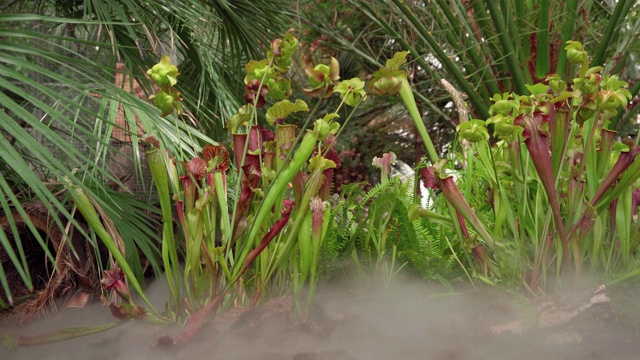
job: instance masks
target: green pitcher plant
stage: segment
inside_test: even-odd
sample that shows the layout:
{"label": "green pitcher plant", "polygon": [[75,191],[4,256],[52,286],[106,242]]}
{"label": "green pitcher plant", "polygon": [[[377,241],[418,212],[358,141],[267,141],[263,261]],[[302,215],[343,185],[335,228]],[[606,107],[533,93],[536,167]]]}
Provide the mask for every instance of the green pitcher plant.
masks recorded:
{"label": "green pitcher plant", "polygon": [[[140,319],[181,324],[184,330],[174,338],[165,335],[158,342],[164,345],[183,345],[201,328],[212,313],[235,306],[256,306],[266,299],[284,295],[294,297],[302,319],[306,319],[314,297],[321,251],[330,221],[329,197],[331,193],[333,169],[341,162],[333,147],[340,128],[338,112],[345,104],[355,109],[366,97],[363,80],[355,78],[340,83],[338,61],[332,58],[330,65],[319,65],[306,70],[313,90],[309,95],[320,97],[301,130],[285,121],[294,112],[310,112],[307,103],[299,99],[290,102],[291,90],[289,75],[291,60],[299,41],[290,31],[271,43],[265,60],[249,62],[246,67],[244,105],[225,122],[233,138],[232,153],[221,143],[203,144],[194,151],[194,157],[170,153],[153,134],[147,134],[142,141],[147,147],[146,156],[161,208],[162,234],[160,248],[164,274],[171,295],[163,310],[154,308],[127,262],[116,240],[105,228],[96,212],[98,205],[85,195],[81,188],[68,181],[75,203],[110,252],[114,262],[101,281],[103,290],[121,301],[109,306],[117,320]],[[164,117],[172,116],[178,122],[184,110],[178,83],[179,69],[165,56],[146,73],[160,88],[151,98]],[[84,328],[38,336],[23,343],[46,343],[106,330],[119,323],[103,327]],[[307,128],[321,100],[337,92],[342,100],[335,111],[317,119]],[[146,307],[136,302],[139,297]],[[264,113],[257,110],[269,106]],[[130,285],[137,293],[130,294]]]}
{"label": "green pitcher plant", "polygon": [[[387,62],[387,66],[374,74],[368,91],[375,95],[400,94],[424,143],[430,165],[420,171],[427,188],[438,188],[449,204],[449,213],[459,238],[471,256],[467,256],[478,278],[490,283],[500,282],[527,286],[533,293],[544,289],[550,273],[561,279],[570,273],[578,281],[586,266],[591,271],[601,270],[605,275],[622,274],[638,270],[638,262],[634,255],[640,243],[636,213],[640,167],[637,139],[619,139],[609,124],[620,108],[625,108],[631,97],[626,83],[613,76],[602,74],[603,67],[590,67],[589,57],[579,42],[569,41],[566,48],[568,61],[574,66],[577,75],[569,84],[556,75],[549,75],[545,82],[526,86],[531,95],[495,94],[488,119],[462,119],[457,128],[459,138],[468,141],[470,147],[455,157],[455,161],[466,164],[457,182],[450,174],[454,170],[451,161],[440,159],[430,139],[414,100],[405,72],[398,68],[405,62],[406,53],[399,53]],[[428,218],[429,212],[419,212]]]}
{"label": "green pitcher plant", "polygon": [[[194,158],[180,158],[181,154],[168,154],[160,142],[151,135],[145,139],[150,146],[147,157],[159,196],[163,217],[162,259],[172,298],[167,305],[167,316],[177,322],[186,312],[190,319],[205,316],[219,307],[259,305],[263,299],[290,294],[297,299],[303,319],[312,301],[318,276],[316,271],[321,247],[328,226],[330,210],[327,201],[330,195],[332,170],[339,160],[332,148],[340,128],[338,110],[345,104],[355,108],[365,97],[364,82],[356,78],[339,83],[339,64],[334,58],[329,65],[321,64],[307,70],[313,90],[308,95],[324,98],[335,92],[343,99],[337,110],[314,121],[310,129],[298,131],[297,126],[285,122],[292,113],[310,112],[307,103],[299,99],[291,101],[290,65],[299,40],[290,31],[282,38],[272,42],[264,60],[251,60],[246,67],[244,105],[225,122],[233,139],[231,152],[221,144],[204,144]],[[164,116],[181,114],[178,69],[164,56],[160,63],[149,70],[149,74],[161,88],[153,98]],[[180,231],[174,234],[174,218]]]}

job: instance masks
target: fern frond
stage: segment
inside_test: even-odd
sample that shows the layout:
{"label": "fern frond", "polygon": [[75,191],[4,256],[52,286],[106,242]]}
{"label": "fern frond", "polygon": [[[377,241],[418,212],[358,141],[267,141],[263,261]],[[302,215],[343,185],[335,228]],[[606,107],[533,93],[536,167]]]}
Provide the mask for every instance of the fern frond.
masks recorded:
{"label": "fern frond", "polygon": [[391,181],[390,181],[386,183],[379,183],[371,188],[365,195],[363,198],[362,203],[364,204],[368,203],[372,198],[381,195],[379,194],[385,191],[395,182]]}

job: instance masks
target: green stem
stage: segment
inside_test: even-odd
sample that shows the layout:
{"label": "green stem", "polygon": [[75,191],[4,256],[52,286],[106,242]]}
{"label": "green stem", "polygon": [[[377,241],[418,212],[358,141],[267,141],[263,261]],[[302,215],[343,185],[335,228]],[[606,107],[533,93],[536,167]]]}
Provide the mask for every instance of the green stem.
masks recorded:
{"label": "green stem", "polygon": [[564,47],[567,42],[573,38],[573,29],[575,22],[577,11],[578,0],[567,0],[564,6],[564,12],[562,17],[563,21],[561,29],[562,33],[562,40],[555,72],[560,75],[563,79],[567,78],[568,65],[566,55],[566,51]]}
{"label": "green stem", "polygon": [[[76,206],[89,225],[96,233],[122,270],[131,286],[136,290],[145,303],[149,306],[152,311],[156,312],[153,306],[146,296],[136,278],[134,273],[119,249],[117,245],[100,220],[98,215],[89,198],[80,186],[72,184],[70,178],[65,178],[70,189],[70,193]],[[134,305],[133,301],[130,297],[129,304]]]}
{"label": "green stem", "polygon": [[164,151],[157,146],[146,152],[147,159],[154,183],[156,187],[162,212],[163,231],[161,248],[166,277],[176,310],[179,306],[180,302],[180,290],[176,283],[179,272],[177,254],[174,236],[171,198],[169,190],[169,172],[165,160]]}
{"label": "green stem", "polygon": [[402,82],[402,86],[399,93],[407,109],[422,140],[428,155],[429,159],[434,164],[439,158],[438,154],[428,133],[421,116],[414,98],[411,87],[406,77],[403,77]]}
{"label": "green stem", "polygon": [[216,195],[220,209],[221,227],[220,229],[223,240],[224,245],[228,244],[231,239],[232,235],[232,231],[228,211],[227,196],[226,189],[224,185],[223,173],[220,171],[216,171],[213,173],[214,179],[214,183]]}
{"label": "green stem", "polygon": [[311,269],[313,252],[312,245],[312,211],[306,211],[298,228],[297,240],[298,244],[299,252],[298,256],[299,260],[299,287],[293,291],[298,297],[299,292],[306,281]]}
{"label": "green stem", "polygon": [[322,226],[320,230],[319,234],[315,233],[312,234],[313,255],[312,259],[310,276],[308,297],[307,304],[307,315],[311,307],[314,296],[316,286],[318,265],[320,254],[320,249],[321,247],[331,220],[331,210],[328,206],[323,213]]}
{"label": "green stem", "polygon": [[550,71],[550,67],[549,58],[550,54],[549,41],[549,0],[541,0],[539,5],[538,16],[537,42],[536,59],[536,65],[535,74],[536,78],[544,78]]}
{"label": "green stem", "polygon": [[591,67],[602,66],[606,52],[615,33],[617,31],[621,28],[619,21],[620,19],[625,17],[631,7],[626,5],[631,5],[632,1],[626,0],[619,0],[616,5],[613,14],[607,23],[607,27],[599,43],[598,47],[591,63]]}
{"label": "green stem", "polygon": [[[240,257],[236,259],[236,263],[241,263],[248,253],[258,234],[262,227],[276,200],[296,174],[301,169],[312,154],[315,147],[315,144],[318,139],[318,134],[314,131],[308,131],[305,135],[289,166],[280,173],[274,180],[271,186],[267,192],[255,216],[248,234],[248,240],[243,245],[243,249]],[[241,266],[236,266],[233,277],[235,282],[240,274]]]}
{"label": "green stem", "polygon": [[487,6],[497,32],[500,43],[505,52],[506,61],[513,83],[514,89],[517,94],[524,95],[529,93],[526,88],[521,67],[520,66],[515,49],[513,45],[513,41],[509,38],[505,24],[505,20],[501,14],[496,1],[487,1]]}
{"label": "green stem", "polygon": [[[402,81],[402,86],[399,93],[404,102],[407,109],[422,140],[428,155],[428,157],[432,164],[436,164],[440,159],[423,122],[414,99],[412,91],[407,79],[403,76]],[[486,230],[481,222],[463,198],[460,203],[465,209],[460,208],[460,213],[464,216],[466,220],[470,222],[483,239],[493,248],[493,241],[490,235]],[[451,219],[455,219],[457,215],[453,205],[449,207]],[[459,230],[457,234],[461,235],[463,233]],[[448,199],[448,204],[450,203],[451,199]]]}
{"label": "green stem", "polygon": [[469,98],[469,100],[474,107],[479,110],[482,116],[488,118],[488,107],[481,97],[477,94],[475,90],[455,64],[444,51],[437,41],[433,37],[423,24],[416,17],[410,9],[406,6],[402,0],[392,0],[404,14],[409,22],[414,26],[423,40],[427,42],[447,71],[454,77],[456,81]]}
{"label": "green stem", "polygon": [[310,175],[305,186],[305,190],[302,199],[300,200],[300,204],[296,204],[297,208],[296,213],[287,231],[288,235],[280,251],[279,257],[274,256],[270,259],[269,268],[270,269],[267,273],[267,278],[271,276],[272,272],[280,266],[281,262],[287,259],[288,255],[293,247],[296,239],[298,238],[300,227],[304,225],[305,216],[310,212],[310,206],[312,198],[316,196],[322,185],[324,177],[323,170],[316,168]]}
{"label": "green stem", "polygon": [[[461,53],[468,55],[477,71],[481,72],[482,81],[481,82],[487,89],[490,94],[502,93],[501,92],[496,81],[491,74],[491,69],[476,50],[477,44],[472,43],[470,36],[465,36],[465,31],[460,25],[460,21],[456,19],[455,15],[451,9],[451,5],[444,0],[436,0],[439,6],[443,12],[453,30],[453,33],[458,34],[464,40],[464,51]],[[426,6],[427,1],[424,1]]]}

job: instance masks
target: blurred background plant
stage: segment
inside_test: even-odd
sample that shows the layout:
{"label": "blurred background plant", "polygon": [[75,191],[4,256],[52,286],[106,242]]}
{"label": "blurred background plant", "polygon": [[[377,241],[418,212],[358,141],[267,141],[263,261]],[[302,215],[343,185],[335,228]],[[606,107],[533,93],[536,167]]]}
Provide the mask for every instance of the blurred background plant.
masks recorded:
{"label": "blurred background plant", "polygon": [[[410,51],[411,60],[407,68],[421,115],[439,153],[443,154],[453,142],[456,127],[460,120],[452,99],[441,83],[441,79],[447,80],[464,94],[472,118],[488,118],[493,94],[512,93],[527,94],[526,85],[543,81],[548,74],[557,73],[566,81],[574,75],[566,61],[564,45],[567,40],[579,40],[593,57],[593,66],[604,66],[605,72],[629,83],[631,94],[635,96],[640,88],[640,69],[637,65],[640,49],[637,39],[640,33],[640,5],[634,0],[622,1],[501,1],[488,3],[483,1],[436,1],[348,0],[341,3],[306,1],[301,8],[308,34],[300,39],[307,40],[314,55],[334,55],[348,72],[371,74],[397,51]],[[358,138],[358,145],[338,144],[365,153],[370,149],[367,159],[390,150],[395,152],[400,160],[412,166],[417,166],[424,151],[411,121],[397,99],[385,99],[380,102],[371,101],[353,121],[353,136]],[[635,100],[612,120],[612,128],[624,136],[637,132],[638,105]],[[389,149],[380,149],[380,143],[391,144]]]}

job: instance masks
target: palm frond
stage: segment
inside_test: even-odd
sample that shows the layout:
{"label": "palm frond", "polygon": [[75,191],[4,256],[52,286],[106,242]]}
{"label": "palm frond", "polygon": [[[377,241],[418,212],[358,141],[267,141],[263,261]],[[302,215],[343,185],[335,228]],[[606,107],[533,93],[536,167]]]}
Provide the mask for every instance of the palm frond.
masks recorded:
{"label": "palm frond", "polygon": [[[66,191],[65,179],[80,187],[99,203],[116,228],[127,232],[123,237],[132,266],[137,270],[136,275],[142,280],[142,268],[137,248],[143,252],[157,273],[161,270],[156,259],[157,250],[153,240],[156,236],[150,214],[156,211],[148,202],[134,200],[129,194],[115,192],[112,187],[124,187],[121,179],[114,174],[110,158],[119,151],[111,141],[113,131],[117,128],[116,115],[121,104],[130,129],[135,129],[138,121],[147,134],[153,134],[162,140],[168,150],[176,154],[193,154],[200,142],[214,142],[209,137],[185,125],[180,119],[160,118],[158,110],[115,84],[115,57],[103,49],[118,51],[131,48],[113,43],[116,32],[105,31],[100,35],[100,29],[119,26],[140,29],[127,18],[123,22],[115,17],[106,17],[101,21],[32,14],[0,14],[0,104],[0,127],[2,210],[3,215],[18,214],[39,243],[51,264],[55,264],[55,257],[48,248],[46,238],[35,227],[24,210],[23,203],[36,201],[44,205],[56,227],[67,235],[69,222],[88,239],[92,239],[74,216]],[[28,290],[34,290],[28,264],[30,255],[21,250],[19,229],[12,227],[0,230],[0,242]],[[141,159],[137,136],[134,131],[132,162],[141,174]],[[13,302],[10,286],[2,270],[0,277],[7,303]],[[129,30],[126,36],[134,36]]]}

